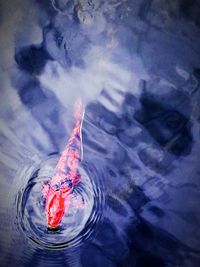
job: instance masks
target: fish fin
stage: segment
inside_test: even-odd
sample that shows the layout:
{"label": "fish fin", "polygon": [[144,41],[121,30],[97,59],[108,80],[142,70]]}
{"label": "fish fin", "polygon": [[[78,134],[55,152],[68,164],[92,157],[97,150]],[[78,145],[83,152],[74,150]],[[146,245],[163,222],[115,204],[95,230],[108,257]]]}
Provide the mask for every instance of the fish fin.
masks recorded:
{"label": "fish fin", "polygon": [[72,181],[74,185],[77,185],[81,180],[81,176],[79,171],[77,168],[76,173],[73,178]]}
{"label": "fish fin", "polygon": [[81,98],[80,98],[76,100],[74,110],[74,116],[77,122],[81,122],[83,120],[84,110],[84,106]]}
{"label": "fish fin", "polygon": [[49,191],[50,186],[49,183],[43,183],[42,188],[42,193],[43,197],[46,197]]}
{"label": "fish fin", "polygon": [[71,193],[70,195],[69,193],[65,198],[64,203],[65,201],[65,209],[67,210],[69,207],[71,203],[72,197]]}
{"label": "fish fin", "polygon": [[80,208],[85,208],[85,203],[83,198],[81,197],[83,196],[77,195],[73,195],[72,200],[71,198],[71,203],[72,207],[77,209]]}

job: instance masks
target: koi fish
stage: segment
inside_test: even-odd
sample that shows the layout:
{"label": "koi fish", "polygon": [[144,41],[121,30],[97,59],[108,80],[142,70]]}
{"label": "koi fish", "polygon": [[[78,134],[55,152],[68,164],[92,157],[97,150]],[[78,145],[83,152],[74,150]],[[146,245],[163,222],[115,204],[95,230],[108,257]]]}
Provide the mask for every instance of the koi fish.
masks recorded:
{"label": "koi fish", "polygon": [[79,163],[82,159],[83,155],[82,142],[82,132],[81,132],[84,115],[84,109],[81,100],[76,102],[74,115],[76,122],[66,146],[61,155],[57,163],[56,168],[55,174],[52,178],[49,184],[43,187],[43,194],[46,200],[46,204],[45,209],[47,223],[49,228],[54,229],[58,227],[63,217],[68,210],[72,200],[73,196],[73,191],[74,187],[80,182],[81,178],[78,168]]}

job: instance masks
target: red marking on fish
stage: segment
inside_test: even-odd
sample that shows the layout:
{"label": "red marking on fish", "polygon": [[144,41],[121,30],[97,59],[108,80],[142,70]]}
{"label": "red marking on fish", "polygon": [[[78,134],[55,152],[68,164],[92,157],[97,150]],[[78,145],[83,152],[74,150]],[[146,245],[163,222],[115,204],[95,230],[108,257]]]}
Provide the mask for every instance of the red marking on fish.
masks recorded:
{"label": "red marking on fish", "polygon": [[50,184],[44,186],[42,192],[46,199],[46,203],[45,210],[47,222],[49,228],[57,228],[59,225],[63,217],[67,212],[71,203],[73,196],[73,190],[74,186],[78,184],[81,180],[81,176],[78,170],[78,165],[82,158],[82,136],[81,131],[84,114],[84,110],[83,103],[79,99],[75,105],[75,111],[74,115],[76,122],[66,146],[62,153],[56,166],[56,170],[55,174],[52,178]]}

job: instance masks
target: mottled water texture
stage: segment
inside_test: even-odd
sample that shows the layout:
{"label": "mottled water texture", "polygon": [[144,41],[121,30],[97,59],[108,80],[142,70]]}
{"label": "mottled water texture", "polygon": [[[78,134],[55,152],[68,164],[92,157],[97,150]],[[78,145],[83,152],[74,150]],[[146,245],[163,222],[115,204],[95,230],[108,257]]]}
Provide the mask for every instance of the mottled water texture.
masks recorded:
{"label": "mottled water texture", "polygon": [[[1,144],[0,161],[0,266],[41,267],[60,266],[83,267],[200,267],[200,163],[200,131],[199,126],[200,118],[199,95],[200,69],[200,4],[198,0],[191,1],[187,0],[108,0],[50,0],[12,0],[0,2],[0,66],[1,70],[0,89],[0,140]],[[44,177],[49,178],[54,165],[50,163],[52,157],[57,158],[66,142],[73,125],[73,103],[80,95],[86,104],[85,118],[83,125],[83,143],[84,155],[82,166],[89,176],[97,191],[92,200],[87,196],[99,218],[94,225],[87,224],[86,235],[78,244],[54,250],[50,247],[32,242],[28,231],[40,224],[40,214],[44,203],[40,202],[37,195],[33,208],[29,205],[27,211],[27,221],[20,222],[19,202],[24,208],[26,199],[22,197],[29,180],[36,171]],[[37,228],[42,238],[49,233],[41,228]],[[34,213],[36,224],[31,227],[29,220]],[[53,238],[60,233],[55,231]]]}

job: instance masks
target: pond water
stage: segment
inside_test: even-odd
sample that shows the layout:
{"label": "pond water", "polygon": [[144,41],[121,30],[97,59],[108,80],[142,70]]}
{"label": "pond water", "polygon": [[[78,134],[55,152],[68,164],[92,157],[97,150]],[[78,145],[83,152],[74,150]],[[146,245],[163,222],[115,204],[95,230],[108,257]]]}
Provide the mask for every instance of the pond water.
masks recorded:
{"label": "pond water", "polygon": [[[200,6],[198,1],[179,0],[171,2],[164,0],[112,0],[108,1],[62,0],[20,0],[0,2],[0,11],[1,54],[0,61],[1,74],[0,121],[0,266],[41,267],[59,266],[80,267],[200,267],[200,169],[199,165],[200,147],[200,109],[199,105],[200,59]],[[80,164],[81,182],[74,188],[74,202],[60,224],[60,228],[53,232],[47,228],[45,213],[45,199],[42,193],[43,184],[51,180],[60,154],[64,148],[74,125],[73,109],[75,101],[81,96],[86,108],[82,127],[83,159]]]}

